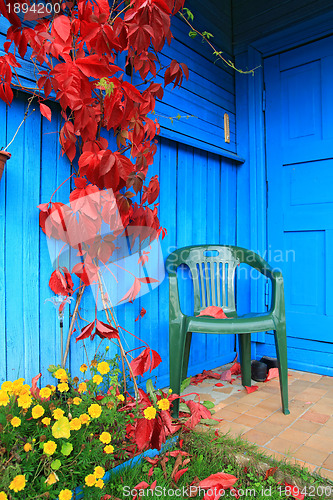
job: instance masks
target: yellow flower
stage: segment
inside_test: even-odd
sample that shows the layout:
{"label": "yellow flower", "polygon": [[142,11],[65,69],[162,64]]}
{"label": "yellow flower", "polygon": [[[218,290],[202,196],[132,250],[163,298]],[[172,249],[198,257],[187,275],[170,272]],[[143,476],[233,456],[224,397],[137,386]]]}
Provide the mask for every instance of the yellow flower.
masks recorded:
{"label": "yellow flower", "polygon": [[112,445],[108,445],[104,447],[104,451],[106,454],[110,454],[114,452],[114,446]]}
{"label": "yellow flower", "polygon": [[55,371],[54,374],[55,378],[56,378],[62,381],[62,382],[66,382],[68,379],[67,373],[66,373],[65,369],[61,368]]}
{"label": "yellow flower", "polygon": [[90,474],[85,477],[85,482],[87,486],[93,486],[95,484],[96,480],[95,476],[92,474]]}
{"label": "yellow flower", "polygon": [[106,352],[109,350],[110,346],[106,346],[105,349]]}
{"label": "yellow flower", "polygon": [[13,427],[17,427],[20,426],[21,422],[21,419],[17,417],[13,417],[10,422]]}
{"label": "yellow flower", "polygon": [[15,492],[22,491],[25,487],[26,482],[25,477],[25,475],[17,475],[12,481],[9,486],[9,488]]}
{"label": "yellow flower", "polygon": [[41,421],[44,425],[49,426],[51,422],[51,418],[47,417],[44,417]]}
{"label": "yellow flower", "polygon": [[59,438],[63,438],[68,439],[70,436],[70,425],[69,421],[67,417],[62,417],[58,420],[56,421],[52,427],[52,433],[53,437],[59,439]]}
{"label": "yellow flower", "polygon": [[96,367],[98,363],[97,362],[94,358],[91,362],[91,365],[92,367]]}
{"label": "yellow flower", "polygon": [[70,430],[79,430],[81,427],[81,422],[79,418],[75,418],[70,421]]}
{"label": "yellow flower", "polygon": [[83,393],[87,391],[87,386],[85,382],[81,382],[79,385],[78,390],[79,393]]}
{"label": "yellow flower", "polygon": [[88,424],[90,422],[90,418],[88,414],[84,413],[85,414],[81,414],[79,417],[81,424]]}
{"label": "yellow flower", "polygon": [[55,483],[59,480],[57,476],[54,472],[51,472],[47,479],[45,481],[46,484],[51,485],[55,484]]}
{"label": "yellow flower", "polygon": [[52,455],[55,451],[57,447],[57,444],[53,441],[48,441],[44,443],[43,449],[44,453],[48,455]]}
{"label": "yellow flower", "polygon": [[23,385],[24,379],[25,378],[21,378],[16,380],[13,382],[12,390],[13,394],[18,395]]}
{"label": "yellow flower", "polygon": [[8,498],[5,492],[0,492],[0,500],[8,500]]}
{"label": "yellow flower", "polygon": [[82,401],[82,399],[78,397],[74,397],[73,401],[74,405],[79,405]]}
{"label": "yellow flower", "polygon": [[96,479],[98,479],[103,478],[105,474],[105,470],[104,468],[100,466],[96,466],[94,470],[94,475]]}
{"label": "yellow flower", "polygon": [[168,410],[170,407],[170,403],[168,399],[162,399],[158,401],[157,404],[159,408],[159,409],[164,410]]}
{"label": "yellow flower", "polygon": [[26,443],[23,448],[25,452],[28,452],[32,450],[32,445],[30,443]]}
{"label": "yellow flower", "polygon": [[13,383],[10,381],[5,381],[1,386],[1,390],[8,392],[11,392],[13,388]]}
{"label": "yellow flower", "polygon": [[43,407],[41,405],[37,405],[32,408],[32,416],[35,420],[36,419],[42,416],[44,413],[45,412]]}
{"label": "yellow flower", "polygon": [[32,403],[32,399],[30,396],[26,395],[19,397],[17,401],[18,406],[24,408],[22,409],[26,409],[30,408],[30,407]]}
{"label": "yellow flower", "polygon": [[63,392],[67,392],[69,389],[69,387],[67,383],[66,382],[62,382],[60,383],[59,383],[57,387],[58,389],[61,393]]}
{"label": "yellow flower", "polygon": [[88,409],[88,414],[89,412],[90,417],[94,418],[98,418],[101,414],[102,410],[101,406],[97,404],[91,404]]}
{"label": "yellow flower", "polygon": [[93,381],[96,385],[99,385],[101,382],[102,384],[103,378],[101,375],[96,374],[95,376],[94,374]]}
{"label": "yellow flower", "polygon": [[170,387],[168,392],[171,394],[172,393],[172,389]]}
{"label": "yellow flower", "polygon": [[6,406],[9,402],[9,398],[7,392],[3,390],[0,390],[0,406]]}
{"label": "yellow flower", "polygon": [[80,366],[80,370],[83,374],[84,373],[86,372],[88,368],[86,364],[85,363]]}
{"label": "yellow flower", "polygon": [[99,438],[100,441],[105,444],[109,444],[111,441],[111,436],[109,432],[102,432],[102,433]]}
{"label": "yellow flower", "polygon": [[119,401],[124,401],[125,399],[124,395],[120,394],[116,396]]}
{"label": "yellow flower", "polygon": [[151,420],[155,418],[156,414],[156,409],[152,406],[148,407],[144,410],[144,416],[147,420]]}
{"label": "yellow flower", "polygon": [[64,489],[66,490],[61,490],[59,494],[59,500],[71,500],[72,498],[72,492],[68,489]]}
{"label": "yellow flower", "polygon": [[56,389],[54,385],[50,385],[51,394],[52,393],[54,393]]}
{"label": "yellow flower", "polygon": [[53,410],[53,418],[56,420],[58,420],[64,416],[64,411],[62,409],[58,408],[55,408],[57,409]]}
{"label": "yellow flower", "polygon": [[29,385],[27,384],[25,384],[19,388],[18,391],[18,395],[21,396],[30,395],[30,389],[31,389]]}
{"label": "yellow flower", "polygon": [[45,398],[49,398],[51,395],[51,389],[47,387],[45,387],[40,390],[39,396],[44,399]]}
{"label": "yellow flower", "polygon": [[101,375],[107,374],[110,370],[109,364],[105,361],[102,361],[104,362],[100,362],[97,366],[97,369]]}
{"label": "yellow flower", "polygon": [[97,487],[101,489],[104,487],[104,481],[102,479],[98,479],[95,484],[95,487]]}

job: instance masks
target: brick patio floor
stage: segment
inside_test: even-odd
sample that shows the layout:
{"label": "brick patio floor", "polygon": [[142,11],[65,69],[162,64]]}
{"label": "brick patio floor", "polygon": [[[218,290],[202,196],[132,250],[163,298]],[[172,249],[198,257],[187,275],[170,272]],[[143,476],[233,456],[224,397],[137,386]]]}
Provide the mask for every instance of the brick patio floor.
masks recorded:
{"label": "brick patio floor", "polygon": [[[207,379],[198,385],[190,385],[183,394],[194,392],[199,393],[201,401],[208,400],[215,403],[215,417],[223,420],[215,426],[223,433],[228,432],[233,435],[239,435],[251,442],[257,444],[260,450],[266,454],[301,465],[333,481],[333,377],[325,376],[293,370],[289,370],[289,403],[290,415],[284,415],[281,410],[279,380],[275,379],[264,383],[260,383],[252,381],[252,385],[258,385],[259,389],[255,392],[248,394],[241,384],[240,378],[235,378],[232,384],[223,381],[223,388],[215,385],[222,382],[215,379]],[[229,367],[227,366],[214,371],[220,372]]]}

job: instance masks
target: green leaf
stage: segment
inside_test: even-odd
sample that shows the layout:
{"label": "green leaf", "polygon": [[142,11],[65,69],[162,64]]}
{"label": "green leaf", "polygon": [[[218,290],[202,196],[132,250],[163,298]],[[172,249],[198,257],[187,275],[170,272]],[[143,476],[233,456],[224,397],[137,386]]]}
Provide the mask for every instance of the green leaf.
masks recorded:
{"label": "green leaf", "polygon": [[181,384],[180,393],[182,394],[183,391],[190,385],[191,381],[191,377],[189,377],[184,380],[183,381]]}
{"label": "green leaf", "polygon": [[180,403],[179,408],[180,411],[183,412],[191,414],[191,412],[187,405],[184,403]]}
{"label": "green leaf", "polygon": [[67,456],[71,453],[73,449],[73,445],[71,443],[67,442],[66,442],[62,445],[61,452],[62,454],[66,456]]}
{"label": "green leaf", "polygon": [[54,460],[51,464],[51,468],[56,471],[57,469],[58,471],[61,465],[61,461],[58,459]]}
{"label": "green leaf", "polygon": [[203,403],[202,403],[207,409],[211,409],[215,407],[213,406],[215,406],[213,402],[209,401],[203,401]]}
{"label": "green leaf", "polygon": [[210,33],[205,31],[203,31],[202,34],[202,36],[208,39],[214,36]]}
{"label": "green leaf", "polygon": [[176,117],[179,121],[181,119],[181,115],[178,113]]}
{"label": "green leaf", "polygon": [[194,21],[192,20],[194,20],[194,16],[192,12],[187,8],[184,7],[183,10],[187,16],[188,20]]}
{"label": "green leaf", "polygon": [[201,419],[199,423],[202,424],[204,424],[212,426],[216,425],[216,420],[206,419]]}
{"label": "green leaf", "polygon": [[193,39],[197,36],[197,33],[195,31],[191,30],[189,33],[189,37]]}
{"label": "green leaf", "polygon": [[155,392],[152,381],[151,379],[148,379],[146,383],[146,392],[150,395],[152,399],[155,404],[157,403],[157,400]]}

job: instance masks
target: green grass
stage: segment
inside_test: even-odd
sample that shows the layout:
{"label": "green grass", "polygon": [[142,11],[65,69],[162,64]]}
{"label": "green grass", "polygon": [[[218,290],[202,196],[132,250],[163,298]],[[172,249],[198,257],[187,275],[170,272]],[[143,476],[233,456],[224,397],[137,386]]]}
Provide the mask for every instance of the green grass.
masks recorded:
{"label": "green grass", "polygon": [[[124,470],[114,476],[103,491],[103,495],[106,493],[117,499],[132,499],[133,495],[131,491],[140,481],[145,481],[149,484],[156,480],[158,488],[154,492],[146,490],[143,498],[188,498],[184,492],[196,476],[200,481],[215,473],[224,472],[236,476],[238,480],[235,486],[240,492],[240,499],[255,498],[259,500],[279,500],[293,497],[287,497],[285,493],[284,478],[288,482],[300,485],[306,500],[313,500],[318,498],[327,499],[333,499],[333,484],[316,475],[310,473],[307,469],[272,459],[258,452],[256,446],[245,441],[240,438],[233,438],[227,435],[223,435],[213,441],[215,437],[212,432],[202,433],[191,432],[185,435],[182,449],[190,454],[191,461],[184,466],[180,465],[179,469],[189,467],[188,471],[181,477],[176,485],[171,477],[176,458],[170,457],[163,470],[160,461],[155,468],[152,476],[148,478],[148,471],[152,466],[145,460],[131,469]],[[265,478],[267,466],[263,466],[264,462],[271,467],[278,467],[274,477]],[[100,499],[101,495],[89,488],[85,497],[91,500]],[[221,498],[230,500],[236,497],[227,489]],[[196,498],[204,498],[203,490]],[[179,449],[178,444],[171,449]]]}

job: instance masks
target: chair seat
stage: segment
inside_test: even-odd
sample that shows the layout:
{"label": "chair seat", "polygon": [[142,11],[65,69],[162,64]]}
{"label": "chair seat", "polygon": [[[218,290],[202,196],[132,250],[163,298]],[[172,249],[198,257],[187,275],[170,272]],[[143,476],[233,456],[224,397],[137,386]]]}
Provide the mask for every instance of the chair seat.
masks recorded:
{"label": "chair seat", "polygon": [[266,313],[252,313],[238,316],[236,314],[233,318],[223,319],[218,319],[210,317],[206,317],[186,316],[186,329],[188,332],[220,334],[238,334],[274,330],[275,328],[274,322],[272,314]]}

